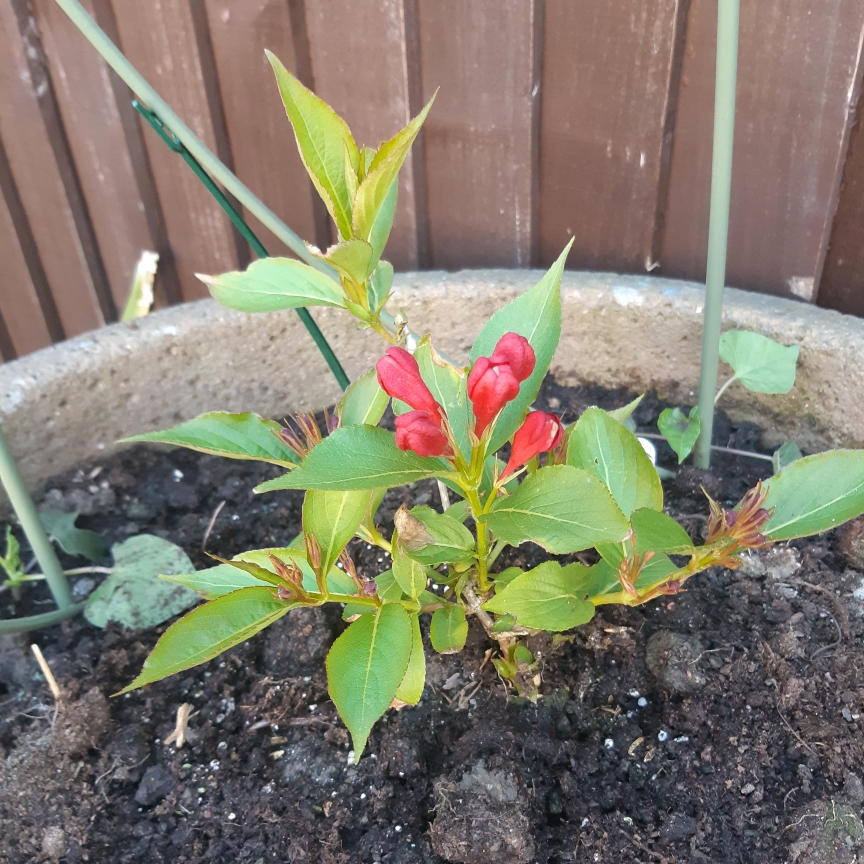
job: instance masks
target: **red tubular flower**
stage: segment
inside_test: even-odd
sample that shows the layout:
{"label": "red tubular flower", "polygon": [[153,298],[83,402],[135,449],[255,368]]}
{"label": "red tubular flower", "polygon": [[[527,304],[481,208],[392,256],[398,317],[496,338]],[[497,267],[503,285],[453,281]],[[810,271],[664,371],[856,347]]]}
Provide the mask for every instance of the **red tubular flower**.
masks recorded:
{"label": "red tubular flower", "polygon": [[508,363],[493,364],[491,358],[481,357],[475,363],[468,377],[467,384],[467,392],[473,406],[474,415],[476,420],[475,432],[479,437],[505,405],[519,394],[519,382]]}
{"label": "red tubular flower", "polygon": [[553,450],[562,440],[564,430],[561,421],[555,415],[539,411],[533,411],[528,414],[523,424],[514,436],[510,459],[501,476],[505,477],[532,458],[540,453]]}
{"label": "red tubular flower", "polygon": [[526,338],[513,332],[508,332],[501,337],[489,359],[495,365],[506,363],[510,368],[517,381],[521,383],[531,375],[535,367],[536,361],[535,352]]}
{"label": "red tubular flower", "polygon": [[378,381],[383,390],[390,396],[404,402],[416,410],[426,412],[434,418],[439,418],[439,406],[430,390],[422,379],[417,362],[409,352],[399,347],[390,347],[376,365]]}
{"label": "red tubular flower", "polygon": [[439,419],[424,410],[415,410],[396,417],[395,422],[396,429],[395,438],[397,447],[404,451],[412,451],[423,457],[453,456],[453,454],[447,437],[441,428]]}

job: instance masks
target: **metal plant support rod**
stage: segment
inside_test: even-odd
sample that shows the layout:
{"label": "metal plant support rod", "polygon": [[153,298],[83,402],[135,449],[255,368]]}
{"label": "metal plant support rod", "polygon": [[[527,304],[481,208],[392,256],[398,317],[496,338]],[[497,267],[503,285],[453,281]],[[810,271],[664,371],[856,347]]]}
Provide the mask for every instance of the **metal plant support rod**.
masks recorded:
{"label": "metal plant support rod", "polygon": [[698,407],[701,429],[694,451],[694,462],[698,468],[709,468],[714,415],[714,405],[719,357],[719,346],[727,254],[732,172],[738,53],[739,16],[740,0],[718,0],[718,18],[714,126],[708,250],[701,365],[698,398]]}

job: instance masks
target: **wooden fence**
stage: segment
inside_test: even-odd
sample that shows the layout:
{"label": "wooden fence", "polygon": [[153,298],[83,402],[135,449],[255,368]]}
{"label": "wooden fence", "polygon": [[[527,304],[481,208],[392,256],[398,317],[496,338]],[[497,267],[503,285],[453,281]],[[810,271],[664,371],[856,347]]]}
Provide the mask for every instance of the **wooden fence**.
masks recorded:
{"label": "wooden fence", "polygon": [[[359,141],[374,144],[396,131],[440,87],[433,111],[403,173],[389,257],[398,268],[526,267],[547,265],[572,236],[576,238],[568,266],[703,279],[706,248],[717,0],[84,0],[97,21],[191,128],[299,234],[322,247],[330,242],[329,227],[300,163],[263,49],[270,48],[304,81],[348,119]],[[154,249],[161,254],[157,293],[164,304],[205,296],[194,272],[215,273],[247,264],[251,254],[188,168],[136,117],[127,88],[115,77],[52,0],[0,0],[0,352],[7,359],[116,319],[141,250]],[[728,284],[864,314],[864,135],[855,121],[860,86],[864,11],[863,0],[743,0]],[[272,235],[251,220],[272,254],[284,251]]]}

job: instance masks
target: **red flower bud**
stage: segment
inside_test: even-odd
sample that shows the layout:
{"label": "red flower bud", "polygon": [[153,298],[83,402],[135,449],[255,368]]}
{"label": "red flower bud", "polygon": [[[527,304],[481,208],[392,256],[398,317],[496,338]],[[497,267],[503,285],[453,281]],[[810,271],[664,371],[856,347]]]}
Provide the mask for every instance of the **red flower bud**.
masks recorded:
{"label": "red flower bud", "polygon": [[416,410],[426,412],[436,418],[439,416],[439,406],[430,390],[422,379],[417,362],[409,352],[399,347],[390,347],[376,365],[379,384],[389,396],[401,400]]}
{"label": "red flower bud", "polygon": [[528,414],[523,424],[515,434],[511,451],[511,457],[501,476],[503,478],[538,454],[552,450],[560,443],[563,435],[563,426],[557,416],[540,411],[533,411]]}
{"label": "red flower bud", "polygon": [[476,361],[469,375],[467,383],[467,391],[472,404],[476,421],[475,432],[479,437],[505,405],[519,394],[519,382],[507,363],[493,364],[490,358],[482,357]]}
{"label": "red flower bud", "polygon": [[397,416],[395,420],[396,430],[395,434],[397,447],[404,451],[412,451],[424,457],[453,456],[452,451],[447,437],[440,427],[440,423],[436,417],[423,410],[416,410]]}
{"label": "red flower bud", "polygon": [[513,332],[502,335],[489,359],[493,365],[505,363],[509,365],[514,376],[520,383],[530,377],[535,367],[536,361],[535,352],[526,338]]}

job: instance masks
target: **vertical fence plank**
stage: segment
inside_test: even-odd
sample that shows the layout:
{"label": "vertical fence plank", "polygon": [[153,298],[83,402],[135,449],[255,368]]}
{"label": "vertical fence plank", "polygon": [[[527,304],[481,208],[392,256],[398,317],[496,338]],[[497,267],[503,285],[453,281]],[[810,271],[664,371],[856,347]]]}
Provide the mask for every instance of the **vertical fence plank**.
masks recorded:
{"label": "vertical fence plank", "polygon": [[[122,310],[127,298],[136,263],[142,251],[153,246],[114,96],[108,67],[53,0],[36,0],[33,4],[57,94],[64,125],[105,265],[116,307]],[[84,4],[92,14],[92,4],[85,0]]]}
{"label": "vertical fence plank", "polygon": [[542,264],[549,265],[572,236],[576,239],[567,265],[572,268],[641,270],[651,266],[653,230],[658,208],[658,189],[663,185],[664,119],[673,108],[668,99],[674,66],[676,28],[681,28],[687,4],[681,0],[621,0],[615,3],[572,3],[565,0],[546,0],[541,123],[540,230],[539,254]]}
{"label": "vertical fence plank", "polygon": [[[844,147],[864,17],[864,6],[857,0],[746,0],[742,3],[737,109],[727,284],[749,289],[813,300],[816,273],[838,167]],[[661,264],[663,275],[704,279],[709,198],[716,25],[716,1],[692,0],[672,158],[666,223]]]}
{"label": "vertical fence plank", "polygon": [[435,0],[418,0],[423,94],[428,99],[438,86],[441,90],[427,122],[425,136],[431,263],[433,267],[529,266],[531,253],[532,127],[533,108],[533,24],[537,1],[504,4],[491,0],[451,5]]}
{"label": "vertical fence plank", "polygon": [[63,331],[68,336],[97,327],[104,322],[67,194],[40,106],[40,97],[46,96],[44,79],[38,92],[34,86],[27,57],[28,47],[22,40],[13,0],[0,0],[0,42],[3,46],[0,56],[0,131],[23,208],[51,290]]}
{"label": "vertical fence plank", "polygon": [[[195,133],[214,153],[217,148],[198,51],[198,45],[188,0],[152,0],[144,4],[137,0],[114,0],[113,5],[122,48],[130,60]],[[206,287],[195,278],[195,273],[217,273],[237,267],[237,255],[230,224],[218,206],[179,156],[172,152],[150,129],[145,129],[145,140],[169,235],[176,255],[177,267],[184,299],[188,300],[207,296]]]}
{"label": "vertical fence plank", "polygon": [[[283,108],[273,73],[264,51],[269,48],[296,75],[297,69],[288,3],[284,0],[245,0],[241,5],[231,0],[207,0],[207,12],[233,159],[238,177],[297,233],[309,242],[316,243],[311,183],[299,157],[290,124]],[[253,217],[249,222],[270,253],[276,255],[289,254],[287,248]]]}
{"label": "vertical fence plank", "polygon": [[[404,8],[402,0],[368,0],[364,3],[346,3],[342,0],[305,0],[305,10],[310,49],[314,91],[347,120],[358,143],[374,147],[394,134],[409,121],[409,109]],[[386,256],[399,270],[417,267],[417,229],[413,162],[408,160],[400,175],[398,205]]]}

